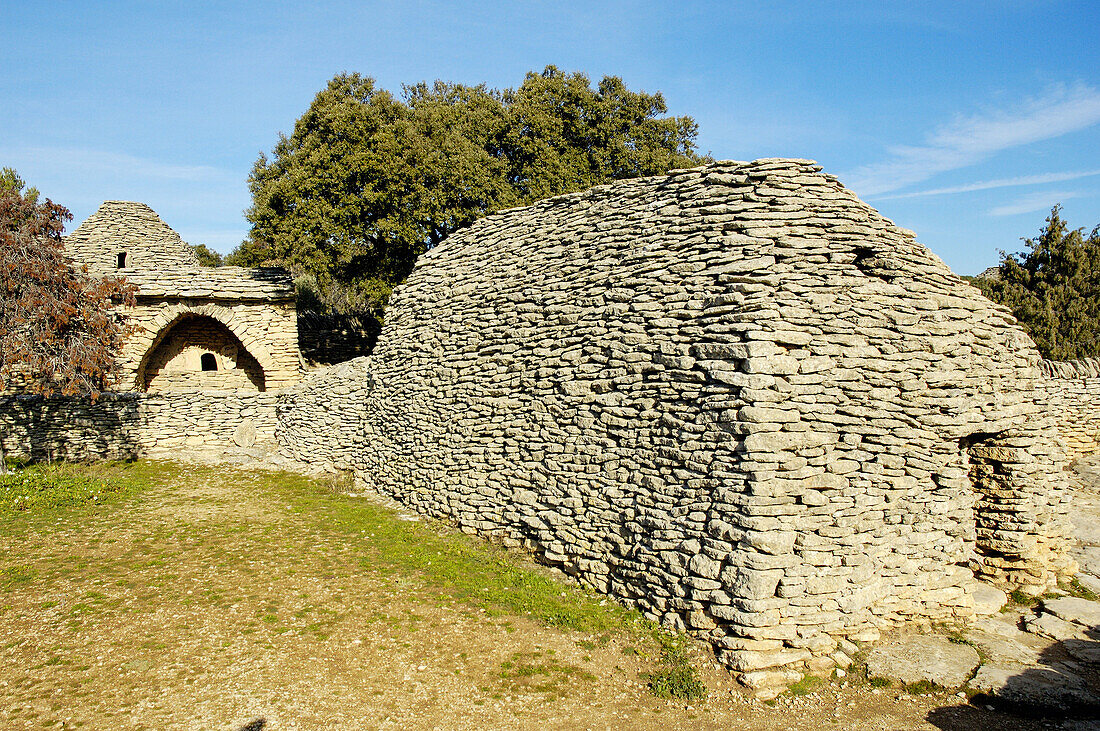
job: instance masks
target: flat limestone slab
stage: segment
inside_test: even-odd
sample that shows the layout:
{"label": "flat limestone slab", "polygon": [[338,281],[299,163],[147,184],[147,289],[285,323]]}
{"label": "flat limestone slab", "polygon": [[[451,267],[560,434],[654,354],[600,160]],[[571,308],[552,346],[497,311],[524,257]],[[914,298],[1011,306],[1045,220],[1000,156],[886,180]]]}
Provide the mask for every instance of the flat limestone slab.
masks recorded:
{"label": "flat limestone slab", "polygon": [[1040,661],[1043,651],[1053,645],[1053,641],[1017,630],[1013,637],[972,630],[968,630],[963,634],[970,643],[984,653],[987,661],[997,665],[1010,666],[1015,665],[1036,664]]}
{"label": "flat limestone slab", "polygon": [[1045,612],[1037,616],[1025,620],[1024,627],[1029,632],[1056,640],[1076,639],[1085,640],[1089,639],[1086,628],[1079,624],[1065,620],[1050,613]]}
{"label": "flat limestone slab", "polygon": [[868,674],[873,677],[893,678],[907,684],[927,681],[945,688],[955,688],[963,684],[979,664],[980,659],[976,650],[968,645],[955,643],[940,635],[918,635],[889,642],[874,648],[868,658]]}
{"label": "flat limestone slab", "polygon": [[1065,650],[1072,656],[1081,662],[1090,663],[1100,668],[1100,641],[1090,641],[1070,639],[1064,641],[1062,644]]}
{"label": "flat limestone slab", "polygon": [[1100,627],[1100,602],[1091,601],[1076,597],[1063,597],[1051,600],[1044,600],[1043,605],[1044,611],[1049,612],[1067,621],[1073,622],[1088,628]]}
{"label": "flat limestone slab", "polygon": [[974,610],[976,615],[987,616],[997,614],[1007,602],[1007,595],[1002,591],[988,584],[976,581],[965,587],[974,600]]}
{"label": "flat limestone slab", "polygon": [[1088,513],[1079,513],[1071,516],[1071,520],[1076,537],[1082,542],[1090,544],[1100,544],[1100,522],[1097,521],[1096,516]]}
{"label": "flat limestone slab", "polygon": [[1094,593],[1100,594],[1100,577],[1086,573],[1080,573],[1077,577],[1078,582],[1085,588]]}
{"label": "flat limestone slab", "polygon": [[994,665],[983,665],[966,685],[973,690],[991,694],[1008,701],[1033,707],[1062,709],[1075,708],[1095,708],[1100,710],[1100,696],[1093,692],[1082,678],[1061,665],[1022,668],[1018,667],[1002,667]]}
{"label": "flat limestone slab", "polygon": [[1100,576],[1100,546],[1082,546],[1070,552],[1072,557],[1077,560],[1082,571],[1093,575]]}

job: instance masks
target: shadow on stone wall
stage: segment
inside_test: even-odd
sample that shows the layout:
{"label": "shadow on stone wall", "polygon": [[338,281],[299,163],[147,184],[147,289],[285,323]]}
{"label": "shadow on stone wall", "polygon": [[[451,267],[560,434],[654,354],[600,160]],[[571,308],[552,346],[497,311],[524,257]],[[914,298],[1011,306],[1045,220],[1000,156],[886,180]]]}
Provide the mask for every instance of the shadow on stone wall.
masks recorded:
{"label": "shadow on stone wall", "polygon": [[926,720],[937,728],[947,731],[975,731],[982,729],[1001,731],[1007,728],[1048,728],[1051,721],[1066,721],[1058,728],[1071,729],[1096,729],[1100,713],[1100,626],[1093,626],[1084,631],[1086,639],[1073,639],[1054,644],[1041,653],[1036,664],[1026,668],[1004,669],[988,665],[980,666],[975,681],[980,685],[990,684],[996,687],[995,694],[981,693],[972,697],[968,706],[950,706],[934,709],[927,714]]}
{"label": "shadow on stone wall", "polygon": [[300,311],[298,315],[298,328],[299,348],[306,362],[318,365],[331,365],[369,354],[373,348],[381,330],[381,322],[368,313],[354,314],[329,313],[325,314],[309,311]]}
{"label": "shadow on stone wall", "polygon": [[6,456],[37,461],[106,459],[129,460],[139,456],[140,397],[135,394],[104,394],[94,402],[86,397],[45,397],[28,395],[0,396],[0,438]]}

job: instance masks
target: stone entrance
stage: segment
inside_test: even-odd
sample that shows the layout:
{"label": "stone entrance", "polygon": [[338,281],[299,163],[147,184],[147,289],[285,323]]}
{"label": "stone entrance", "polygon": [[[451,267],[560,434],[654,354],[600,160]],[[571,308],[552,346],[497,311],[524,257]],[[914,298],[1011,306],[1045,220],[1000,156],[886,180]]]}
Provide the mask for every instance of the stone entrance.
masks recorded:
{"label": "stone entrance", "polygon": [[184,314],[163,330],[141,363],[138,381],[144,391],[151,392],[177,390],[210,390],[265,391],[265,375],[262,367],[241,342],[225,325],[211,317],[193,314]]}

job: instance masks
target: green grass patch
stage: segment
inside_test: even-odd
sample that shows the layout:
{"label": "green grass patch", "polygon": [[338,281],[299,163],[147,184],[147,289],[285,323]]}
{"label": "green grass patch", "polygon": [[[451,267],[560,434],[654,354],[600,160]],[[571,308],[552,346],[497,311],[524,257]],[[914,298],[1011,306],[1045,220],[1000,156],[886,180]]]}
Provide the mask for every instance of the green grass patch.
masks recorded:
{"label": "green grass patch", "polygon": [[[667,631],[594,592],[564,582],[559,573],[536,564],[530,557],[463,533],[445,523],[427,519],[409,520],[390,508],[346,494],[347,485],[293,474],[142,462],[29,466],[6,478],[20,489],[0,494],[0,536],[14,529],[56,530],[59,524],[87,525],[86,520],[127,521],[131,510],[142,506],[146,489],[152,501],[160,498],[153,489],[176,482],[217,480],[262,497],[264,503],[287,519],[255,524],[152,525],[136,536],[122,554],[94,561],[84,555],[55,557],[47,578],[65,578],[74,582],[98,577],[97,588],[116,583],[115,575],[125,573],[139,611],[151,611],[167,602],[200,602],[217,605],[235,598],[224,587],[199,585],[190,600],[181,595],[184,587],[170,556],[178,550],[200,555],[207,566],[232,566],[241,573],[260,571],[277,560],[318,570],[336,581],[351,571],[378,577],[406,601],[469,606],[469,616],[488,617],[511,628],[513,617],[524,617],[550,627],[585,633],[578,643],[585,651],[608,645],[613,638],[627,646],[623,651],[655,666],[644,678],[653,694],[669,698],[699,698],[707,692],[688,654],[688,639]],[[249,625],[240,634],[298,631],[317,641],[326,639],[343,614],[312,602],[281,607],[270,598],[250,595]],[[585,679],[586,672],[544,655],[513,658],[502,671],[509,681],[550,693],[560,693],[568,680]],[[75,630],[91,621],[97,613],[116,610],[119,600],[89,589],[66,610],[68,625]],[[277,540],[288,527],[301,531],[316,548],[307,561]],[[36,579],[31,567],[0,568],[0,587],[9,588]],[[410,633],[428,625],[419,615],[408,612],[391,620]],[[88,545],[111,538],[110,523],[101,523],[107,531],[84,538]],[[223,551],[223,544],[234,546],[231,555]]]}
{"label": "green grass patch", "polygon": [[547,572],[525,564],[520,556],[476,538],[458,532],[437,521],[406,521],[387,508],[339,493],[337,485],[322,489],[316,480],[284,473],[261,475],[272,487],[279,488],[283,498],[326,528],[343,533],[363,551],[361,566],[399,577],[415,574],[421,586],[435,591],[441,599],[470,603],[492,615],[507,614],[529,616],[548,626],[601,634],[641,621],[638,613],[603,601],[596,593],[565,585]]}
{"label": "green grass patch", "polygon": [[0,569],[0,590],[5,591],[9,591],[33,581],[37,574],[36,570],[28,566],[19,565],[15,565]]}
{"label": "green grass patch", "polygon": [[154,480],[165,476],[170,467],[164,463],[151,462],[133,463],[105,463],[86,465],[62,463],[30,465],[0,476],[0,525],[8,519],[16,520],[28,516],[41,516],[54,517],[60,512],[78,508],[116,504],[138,493]]}
{"label": "green grass patch", "polygon": [[1100,595],[1084,586],[1080,582],[1077,578],[1073,578],[1067,585],[1067,592],[1072,596],[1092,601],[1100,601]]}
{"label": "green grass patch", "polygon": [[1030,607],[1035,606],[1041,601],[1041,597],[1028,594],[1019,589],[1015,589],[1008,594],[1009,605],[1019,607]]}
{"label": "green grass patch", "polygon": [[921,680],[914,683],[904,685],[904,690],[911,695],[927,695],[945,692],[946,689],[930,681],[925,680]]}
{"label": "green grass patch", "polygon": [[499,675],[512,689],[553,694],[562,694],[568,688],[574,686],[580,680],[589,681],[594,680],[595,676],[581,668],[561,662],[553,657],[543,657],[543,652],[538,650],[531,652],[518,652],[513,654],[510,659],[502,662]]}
{"label": "green grass patch", "polygon": [[891,679],[876,676],[868,677],[868,683],[871,687],[880,688],[890,687],[892,683]]}
{"label": "green grass patch", "polygon": [[825,682],[822,678],[810,675],[805,675],[802,679],[790,686],[786,692],[789,696],[803,696],[808,695],[823,687]]}
{"label": "green grass patch", "polygon": [[707,690],[700,678],[698,671],[691,662],[687,652],[687,641],[684,635],[671,633],[653,624],[650,629],[650,636],[661,648],[656,669],[642,675],[650,692],[658,698],[697,699],[705,697]]}

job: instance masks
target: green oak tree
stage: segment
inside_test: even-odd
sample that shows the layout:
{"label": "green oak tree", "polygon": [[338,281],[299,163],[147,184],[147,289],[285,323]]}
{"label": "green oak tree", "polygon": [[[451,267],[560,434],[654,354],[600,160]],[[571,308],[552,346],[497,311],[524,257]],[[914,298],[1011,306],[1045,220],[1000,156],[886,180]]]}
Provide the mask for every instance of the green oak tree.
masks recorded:
{"label": "green oak tree", "polygon": [[997,278],[981,277],[973,281],[987,297],[1008,307],[1034,340],[1044,357],[1061,360],[1100,356],[1100,227],[1094,228],[1087,237],[1081,228],[1071,230],[1061,216],[1061,206],[1054,206],[1037,238],[1023,239],[1029,251],[1002,255]]}
{"label": "green oak tree", "polygon": [[248,178],[254,202],[246,214],[252,226],[248,238],[225,262],[242,265],[277,263],[290,269],[316,302],[335,310],[381,309],[394,285],[406,278],[417,257],[453,231],[489,213],[622,178],[661,174],[672,168],[698,165],[704,160],[695,151],[696,123],[688,117],[669,117],[662,95],[630,91],[618,77],[605,77],[594,89],[584,73],[567,74],[552,66],[539,73],[529,73],[518,88],[501,90],[438,81],[404,87],[400,100],[359,74],[339,74],[317,95],[290,135],[280,135],[271,155],[261,154]]}

